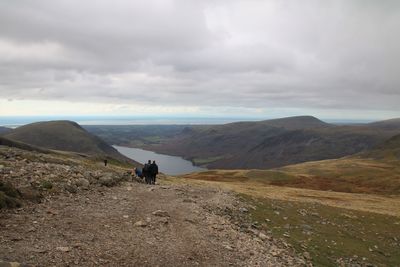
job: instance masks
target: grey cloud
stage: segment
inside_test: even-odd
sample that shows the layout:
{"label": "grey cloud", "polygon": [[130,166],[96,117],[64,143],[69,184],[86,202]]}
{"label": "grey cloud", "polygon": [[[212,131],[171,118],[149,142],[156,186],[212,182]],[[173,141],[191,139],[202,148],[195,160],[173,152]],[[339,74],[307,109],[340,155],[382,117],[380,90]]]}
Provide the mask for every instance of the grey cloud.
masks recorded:
{"label": "grey cloud", "polygon": [[400,5],[398,1],[277,1],[187,1],[179,0],[125,1],[121,0],[113,1],[41,0],[40,1],[1,1],[0,6],[0,99],[32,99],[80,101],[127,104],[152,102],[159,105],[175,105],[258,108],[275,107],[281,108],[387,110],[400,112],[400,79],[398,73],[400,58]]}

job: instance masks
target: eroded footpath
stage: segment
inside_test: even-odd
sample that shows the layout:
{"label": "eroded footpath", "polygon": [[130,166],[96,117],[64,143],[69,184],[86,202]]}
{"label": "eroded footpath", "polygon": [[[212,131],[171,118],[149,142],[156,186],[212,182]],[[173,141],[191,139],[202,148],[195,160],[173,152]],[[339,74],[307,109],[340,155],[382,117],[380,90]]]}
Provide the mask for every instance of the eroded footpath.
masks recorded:
{"label": "eroded footpath", "polygon": [[210,187],[190,185],[168,185],[150,186],[135,182],[124,182],[114,187],[99,186],[73,194],[66,192],[45,199],[42,203],[25,205],[21,208],[10,210],[3,210],[0,214],[0,259],[11,262],[18,262],[35,266],[193,266],[305,266],[305,260],[295,255],[293,249],[282,241],[274,239],[246,222],[246,209],[252,208],[240,202],[233,193]]}

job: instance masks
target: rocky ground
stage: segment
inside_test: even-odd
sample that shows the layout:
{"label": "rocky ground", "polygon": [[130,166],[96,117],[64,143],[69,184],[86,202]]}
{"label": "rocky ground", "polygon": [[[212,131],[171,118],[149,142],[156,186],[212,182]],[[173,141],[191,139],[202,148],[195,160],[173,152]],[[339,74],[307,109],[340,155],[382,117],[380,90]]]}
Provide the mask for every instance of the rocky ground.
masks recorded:
{"label": "rocky ground", "polygon": [[16,189],[14,193],[2,194],[16,200],[14,209],[4,208],[0,211],[0,259],[6,262],[18,262],[35,266],[213,266],[301,266],[310,265],[304,258],[297,256],[292,248],[284,242],[273,238],[248,220],[248,210],[252,208],[243,203],[231,192],[204,186],[165,184],[150,186],[130,180],[125,170],[111,167],[105,168],[92,163],[53,155],[47,155],[0,147],[0,174],[2,184]]}

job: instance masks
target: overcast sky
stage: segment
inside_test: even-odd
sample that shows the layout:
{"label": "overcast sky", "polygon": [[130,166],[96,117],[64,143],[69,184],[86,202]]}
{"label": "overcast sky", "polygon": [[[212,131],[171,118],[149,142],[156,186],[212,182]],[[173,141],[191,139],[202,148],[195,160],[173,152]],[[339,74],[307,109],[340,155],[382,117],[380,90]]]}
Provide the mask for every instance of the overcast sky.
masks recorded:
{"label": "overcast sky", "polygon": [[180,0],[112,1],[50,0],[24,1],[2,0],[0,4],[0,115],[76,114],[131,115],[236,116],[275,117],[308,114],[324,118],[349,119],[382,119],[400,116],[400,1],[344,0],[329,1],[267,0],[212,0]]}

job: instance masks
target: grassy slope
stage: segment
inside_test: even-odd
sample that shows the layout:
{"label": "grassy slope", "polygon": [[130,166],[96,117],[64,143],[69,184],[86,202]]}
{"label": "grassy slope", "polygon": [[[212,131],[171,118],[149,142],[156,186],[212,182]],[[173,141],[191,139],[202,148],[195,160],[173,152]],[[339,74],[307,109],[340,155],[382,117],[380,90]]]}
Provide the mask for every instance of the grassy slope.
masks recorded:
{"label": "grassy slope", "polygon": [[[341,266],[338,261],[346,262],[346,266],[350,266],[350,262],[366,264],[370,263],[380,266],[400,266],[400,197],[389,197],[364,194],[344,193],[262,185],[240,175],[234,178],[229,178],[230,174],[225,176],[223,181],[216,181],[211,177],[213,172],[206,172],[209,180],[203,180],[169,177],[162,182],[192,184],[217,187],[223,189],[228,189],[237,192],[242,199],[250,205],[249,212],[252,223],[256,228],[263,229],[271,234],[276,238],[281,238],[292,245],[300,253],[309,252],[315,266]],[[237,181],[237,177],[242,177],[243,181]]]}
{"label": "grassy slope", "polygon": [[273,170],[260,170],[210,171],[185,175],[183,180],[189,183],[203,183],[230,189],[240,193],[244,199],[254,207],[249,213],[256,226],[272,233],[275,237],[282,238],[293,245],[299,253],[309,252],[316,266],[337,266],[344,262],[346,266],[356,263],[366,264],[370,263],[380,266],[400,266],[400,134],[390,139],[373,150],[356,156],[339,159],[304,163]]}
{"label": "grassy slope", "polygon": [[348,264],[350,260],[362,263],[370,263],[380,266],[400,266],[400,238],[400,221],[399,217],[353,210],[349,210],[312,203],[307,203],[255,198],[245,195],[244,198],[256,208],[250,211],[253,220],[259,222],[260,226],[277,237],[282,238],[293,245],[298,252],[309,251],[315,266],[338,266],[339,259],[343,259]]}
{"label": "grassy slope", "polygon": [[47,122],[42,122],[34,123],[22,126],[5,135],[6,138],[43,148],[64,151],[69,151],[87,154],[103,158],[104,157],[121,161],[130,162],[134,163],[134,162],[123,156],[118,151],[98,137],[89,133],[77,124],[70,121],[51,121]]}

